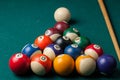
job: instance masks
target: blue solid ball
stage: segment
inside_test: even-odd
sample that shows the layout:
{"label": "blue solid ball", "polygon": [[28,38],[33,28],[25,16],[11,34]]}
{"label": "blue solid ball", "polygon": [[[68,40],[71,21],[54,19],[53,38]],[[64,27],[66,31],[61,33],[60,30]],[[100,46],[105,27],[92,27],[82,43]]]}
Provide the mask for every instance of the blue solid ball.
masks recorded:
{"label": "blue solid ball", "polygon": [[104,54],[98,58],[97,61],[97,68],[100,73],[104,75],[110,75],[115,71],[117,66],[117,62],[113,56],[112,55]]}
{"label": "blue solid ball", "polygon": [[28,56],[29,57],[36,51],[40,50],[42,52],[39,47],[33,44],[26,44],[23,48],[21,52],[22,53]]}
{"label": "blue solid ball", "polygon": [[64,53],[70,55],[72,57],[74,58],[72,59],[75,59],[82,54],[82,51],[80,47],[76,44],[70,44],[72,45],[68,45],[64,50]]}

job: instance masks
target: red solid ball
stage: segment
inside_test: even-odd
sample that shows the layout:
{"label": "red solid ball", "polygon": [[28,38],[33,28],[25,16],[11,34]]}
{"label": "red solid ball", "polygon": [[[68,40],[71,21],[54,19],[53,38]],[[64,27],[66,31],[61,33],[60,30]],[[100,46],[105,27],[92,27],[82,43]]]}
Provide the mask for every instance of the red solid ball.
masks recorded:
{"label": "red solid ball", "polygon": [[57,22],[54,27],[55,28],[61,32],[59,33],[63,33],[66,29],[70,27],[68,23],[64,21],[60,21],[62,22]]}
{"label": "red solid ball", "polygon": [[30,60],[26,55],[21,53],[17,53],[17,54],[12,55],[10,59],[9,60],[9,66],[10,68],[14,73],[18,75],[22,75],[26,73],[30,68]]}

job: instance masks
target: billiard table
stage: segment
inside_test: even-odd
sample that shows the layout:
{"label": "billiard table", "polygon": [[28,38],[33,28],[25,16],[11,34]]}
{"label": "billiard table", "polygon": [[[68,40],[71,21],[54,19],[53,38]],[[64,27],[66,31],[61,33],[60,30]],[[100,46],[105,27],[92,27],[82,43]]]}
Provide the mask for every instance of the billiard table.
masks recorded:
{"label": "billiard table", "polygon": [[[48,80],[46,79],[55,80],[78,80],[78,79],[82,80],[86,80],[91,79],[91,80],[95,79],[100,80],[109,80],[107,79],[115,80],[120,79],[120,64],[110,36],[107,28],[97,0],[0,0],[0,51],[0,80]],[[115,57],[115,58],[117,62],[117,68],[115,72],[110,76],[104,76],[96,73],[91,76],[86,77],[78,75],[75,71],[69,76],[63,77],[58,75],[53,71],[52,71],[45,76],[38,76],[34,74],[30,71],[27,75],[23,76],[19,76],[14,74],[10,69],[8,64],[9,60],[10,57],[14,54],[20,52],[24,45],[28,43],[33,43],[36,38],[40,35],[43,35],[45,31],[49,28],[54,26],[56,22],[54,19],[54,14],[55,10],[60,7],[65,7],[69,9],[71,13],[71,19],[69,22],[70,26],[78,29],[81,35],[88,37],[92,43],[98,44],[103,47],[104,53],[105,54],[109,54]],[[119,44],[120,44],[120,4],[120,0],[104,0],[104,2],[108,11],[109,16],[112,24]]]}

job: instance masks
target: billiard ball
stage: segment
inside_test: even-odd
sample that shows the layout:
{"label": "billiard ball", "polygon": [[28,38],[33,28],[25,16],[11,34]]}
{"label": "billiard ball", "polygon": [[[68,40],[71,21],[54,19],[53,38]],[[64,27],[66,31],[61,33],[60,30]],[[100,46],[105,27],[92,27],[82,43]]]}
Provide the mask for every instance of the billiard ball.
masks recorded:
{"label": "billiard ball", "polygon": [[87,37],[83,36],[79,36],[81,37],[76,37],[74,41],[72,42],[79,45],[81,49],[86,49],[84,48],[90,44],[90,41]]}
{"label": "billiard ball", "polygon": [[95,44],[91,44],[89,45],[85,48],[84,52],[86,55],[90,55],[92,57],[96,60],[97,60],[97,58],[103,54],[103,50],[102,47],[98,46],[100,45]]}
{"label": "billiard ball", "polygon": [[24,75],[29,71],[30,67],[30,61],[29,56],[28,58],[25,54],[19,53],[15,53],[17,54],[14,54],[10,57],[9,62],[9,66],[10,68],[15,74],[20,75]]}
{"label": "billiard ball", "polygon": [[55,42],[57,39],[58,38],[63,35],[59,34],[61,33],[55,33],[57,34],[53,34],[49,36],[52,41]]}
{"label": "billiard ball", "polygon": [[59,31],[61,32],[59,33],[63,33],[66,29],[70,27],[68,23],[64,21],[60,21],[62,22],[58,22],[54,25],[54,29],[55,28]]}
{"label": "billiard ball", "polygon": [[117,62],[113,56],[108,54],[104,54],[98,58],[97,61],[97,68],[99,72],[103,75],[107,76],[112,75],[115,71],[117,66]]}
{"label": "billiard ball", "polygon": [[81,55],[78,57],[77,58],[75,62],[76,70],[81,76],[89,76],[93,74],[95,72],[96,68],[96,62],[91,56],[87,55]]}
{"label": "billiard ball", "polygon": [[68,37],[64,36],[59,36],[61,37],[58,37],[54,43],[57,44],[63,49],[70,44],[72,44],[72,42]]}
{"label": "billiard ball", "polygon": [[35,46],[36,45],[42,50],[47,46],[52,43],[53,43],[49,36],[43,35],[38,37],[37,37],[34,42]]}
{"label": "billiard ball", "polygon": [[61,7],[57,9],[56,9],[54,13],[54,19],[58,22],[63,21],[67,21],[67,23],[70,19],[71,17],[71,14],[69,10],[65,7]]}
{"label": "billiard ball", "polygon": [[61,36],[60,31],[59,31],[55,28],[50,28],[45,31],[45,35],[50,37],[50,39],[54,42],[57,38]]}
{"label": "billiard ball", "polygon": [[53,61],[56,56],[63,53],[63,51],[59,45],[55,44],[51,44],[49,45],[43,50],[43,54],[45,54],[47,56]]}
{"label": "billiard ball", "polygon": [[45,35],[48,36],[52,35],[53,34],[60,33],[57,29],[52,27],[53,28],[50,28],[45,31]]}
{"label": "billiard ball", "polygon": [[63,33],[63,35],[68,37],[68,39],[69,37],[71,41],[74,41],[75,38],[79,36],[80,36],[80,35],[79,31],[75,28],[69,27],[71,28],[66,29]]}
{"label": "billiard ball", "polygon": [[56,73],[61,76],[67,76],[71,74],[73,72],[74,68],[74,61],[72,57],[66,54],[61,54],[59,55],[54,59],[53,64],[53,68]]}
{"label": "billiard ball", "polygon": [[42,54],[37,54],[33,56],[31,60],[30,67],[31,65],[31,71],[32,69],[33,73],[37,74],[35,75],[43,76],[49,72],[52,68],[52,62],[46,55]]}
{"label": "billiard ball", "polygon": [[82,51],[80,47],[76,44],[72,44],[68,45],[64,50],[64,53],[70,55],[74,60],[83,53],[82,52]]}
{"label": "billiard ball", "polygon": [[22,53],[28,56],[28,57],[32,57],[33,55],[37,53],[41,54],[42,52],[38,46],[34,44],[29,44],[31,43],[27,44],[23,47],[23,48],[21,52]]}

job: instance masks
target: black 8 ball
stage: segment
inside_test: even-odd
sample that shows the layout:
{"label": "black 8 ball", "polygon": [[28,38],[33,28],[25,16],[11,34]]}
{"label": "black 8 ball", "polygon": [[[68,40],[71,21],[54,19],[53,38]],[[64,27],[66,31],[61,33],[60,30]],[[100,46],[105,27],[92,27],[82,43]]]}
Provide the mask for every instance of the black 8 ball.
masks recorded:
{"label": "black 8 ball", "polygon": [[64,36],[60,36],[60,37],[57,38],[59,39],[55,39],[57,40],[53,43],[57,44],[63,49],[70,44],[72,44],[72,42],[68,37]]}

